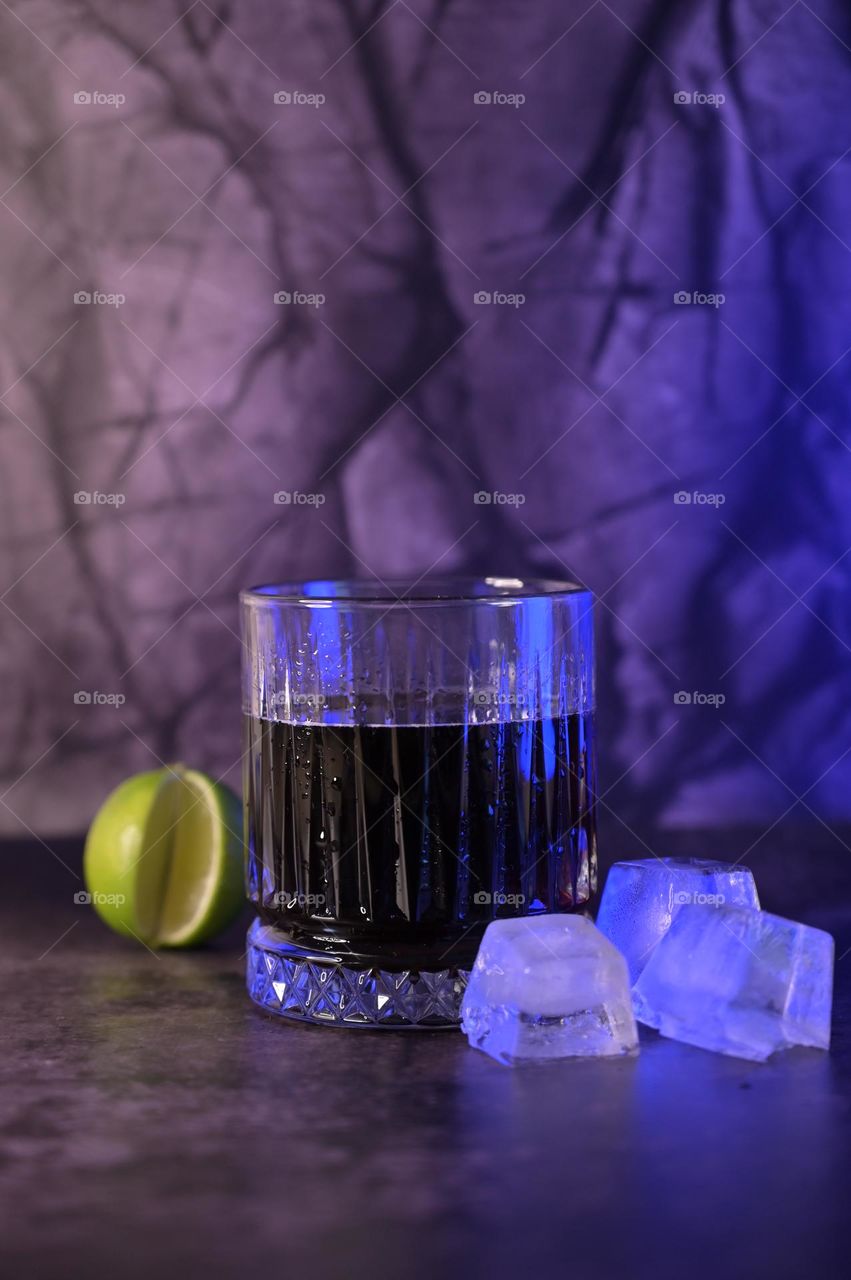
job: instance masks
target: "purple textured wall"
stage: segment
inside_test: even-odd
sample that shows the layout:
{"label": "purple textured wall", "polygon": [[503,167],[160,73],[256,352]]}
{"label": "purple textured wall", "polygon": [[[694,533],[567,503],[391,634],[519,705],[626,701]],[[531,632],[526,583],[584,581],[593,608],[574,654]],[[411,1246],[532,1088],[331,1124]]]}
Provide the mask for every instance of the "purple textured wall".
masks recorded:
{"label": "purple textured wall", "polygon": [[[599,593],[602,803],[614,823],[693,823],[849,814],[849,445],[851,132],[848,10],[838,3],[651,0],[562,4],[488,0],[212,4],[201,0],[18,0],[0,9],[3,322],[0,412],[3,722],[1,823],[6,830],[78,831],[108,787],[132,770],[177,757],[225,773],[239,761],[237,588],[250,582],[292,576],[421,574],[430,569],[570,572]],[[78,692],[112,695],[111,702],[74,702]]]}

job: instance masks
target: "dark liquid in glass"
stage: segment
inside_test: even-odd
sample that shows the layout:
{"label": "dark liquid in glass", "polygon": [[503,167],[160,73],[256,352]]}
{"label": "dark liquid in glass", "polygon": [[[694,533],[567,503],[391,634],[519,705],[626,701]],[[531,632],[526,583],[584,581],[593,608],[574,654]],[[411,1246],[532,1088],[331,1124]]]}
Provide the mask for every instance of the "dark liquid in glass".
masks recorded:
{"label": "dark liquid in glass", "polygon": [[293,943],[358,967],[439,969],[471,966],[487,923],[498,917],[581,908],[596,889],[596,849],[591,716],[572,715],[557,719],[463,726],[375,727],[308,726],[246,717],[246,807],[249,894],[264,922],[282,930]]}

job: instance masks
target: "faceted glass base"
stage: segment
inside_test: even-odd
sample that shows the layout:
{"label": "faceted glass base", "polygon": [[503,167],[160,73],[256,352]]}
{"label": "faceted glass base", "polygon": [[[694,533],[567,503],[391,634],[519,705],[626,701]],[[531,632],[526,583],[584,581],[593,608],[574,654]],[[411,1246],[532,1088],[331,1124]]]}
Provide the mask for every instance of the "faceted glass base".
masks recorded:
{"label": "faceted glass base", "polygon": [[250,998],[265,1011],[287,1018],[341,1027],[390,1028],[423,1028],[454,1027],[459,1024],[461,1003],[469,972],[452,967],[436,971],[403,970],[396,973],[377,968],[357,968],[344,964],[340,958],[305,952],[276,930],[255,919],[248,932],[247,963],[247,985]]}

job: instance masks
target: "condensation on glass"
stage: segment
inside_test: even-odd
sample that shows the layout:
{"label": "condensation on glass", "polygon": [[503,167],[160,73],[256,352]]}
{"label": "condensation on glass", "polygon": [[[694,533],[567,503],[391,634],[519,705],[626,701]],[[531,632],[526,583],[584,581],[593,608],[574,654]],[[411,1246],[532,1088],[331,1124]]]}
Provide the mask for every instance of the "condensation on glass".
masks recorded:
{"label": "condensation on glass", "polygon": [[339,1025],[426,1026],[456,1022],[460,995],[485,927],[492,918],[583,908],[596,888],[593,623],[591,595],[571,583],[489,578],[394,582],[320,581],[259,587],[243,592],[245,768],[244,773],[248,894],[258,913],[249,935],[249,989],[254,1000],[276,1013]]}

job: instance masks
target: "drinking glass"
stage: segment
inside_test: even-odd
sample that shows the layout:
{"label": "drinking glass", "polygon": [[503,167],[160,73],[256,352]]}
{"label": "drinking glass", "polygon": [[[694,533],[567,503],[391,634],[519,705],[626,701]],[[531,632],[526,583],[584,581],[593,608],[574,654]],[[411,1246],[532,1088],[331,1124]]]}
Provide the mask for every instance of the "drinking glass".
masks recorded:
{"label": "drinking glass", "polygon": [[495,578],[406,582],[316,581],[259,586],[240,594],[244,649],[244,787],[248,893],[258,915],[249,931],[247,980],[250,997],[265,1009],[289,1018],[351,1027],[426,1027],[456,1024],[466,978],[485,928],[494,918],[583,909],[596,889],[593,603],[587,590],[568,582]]}

